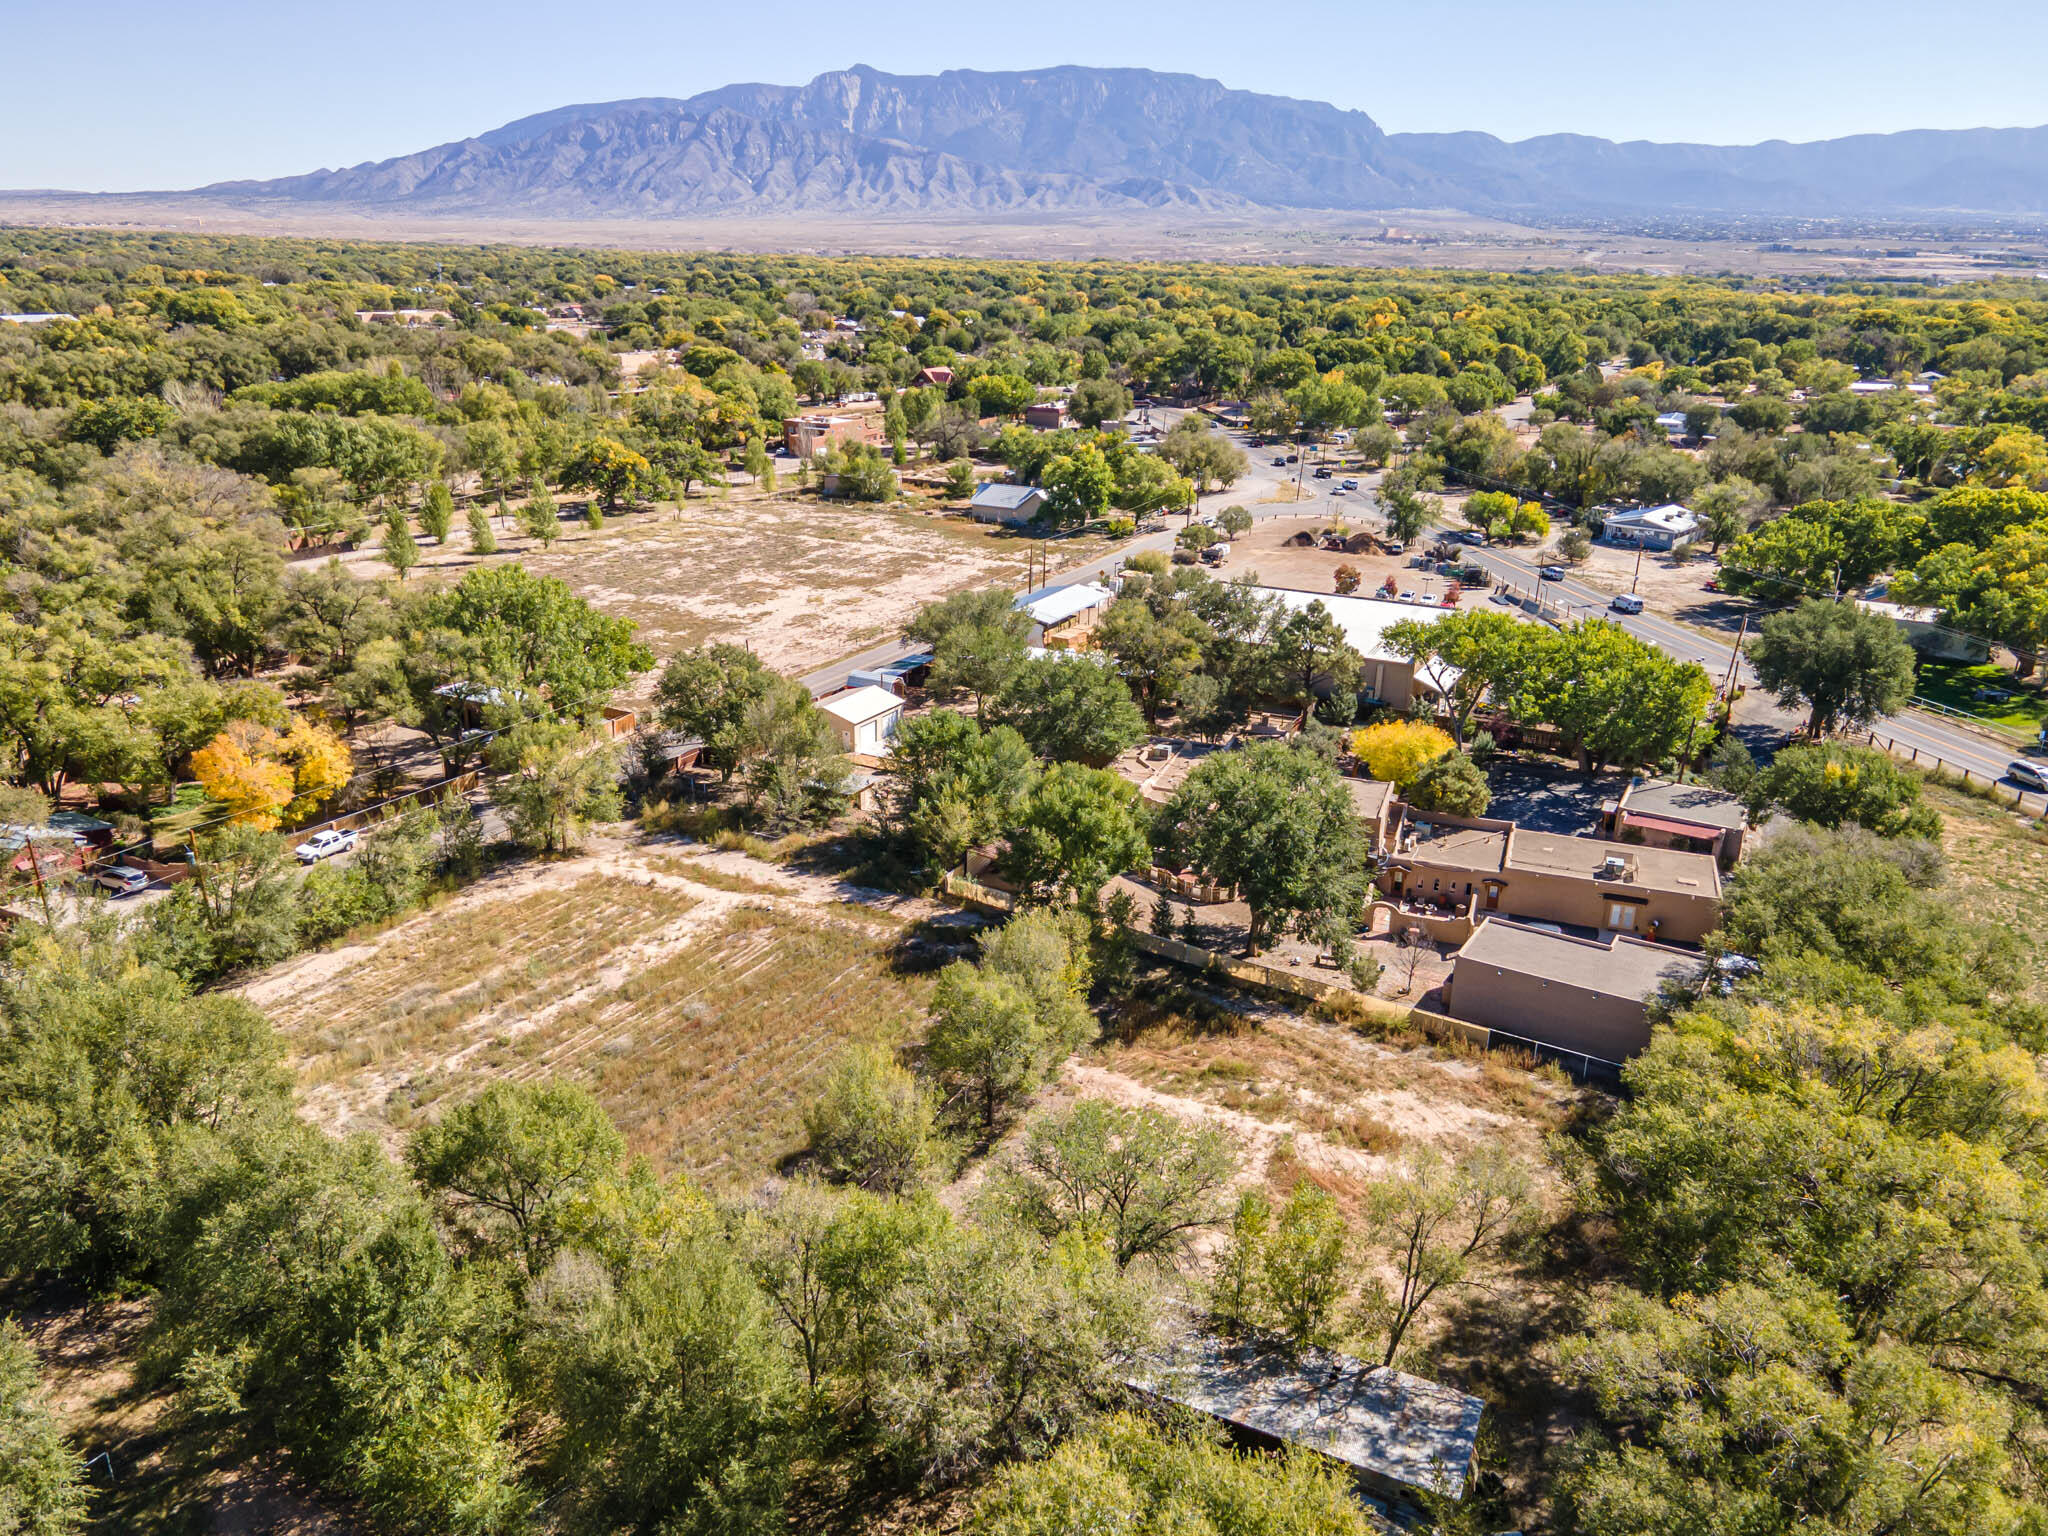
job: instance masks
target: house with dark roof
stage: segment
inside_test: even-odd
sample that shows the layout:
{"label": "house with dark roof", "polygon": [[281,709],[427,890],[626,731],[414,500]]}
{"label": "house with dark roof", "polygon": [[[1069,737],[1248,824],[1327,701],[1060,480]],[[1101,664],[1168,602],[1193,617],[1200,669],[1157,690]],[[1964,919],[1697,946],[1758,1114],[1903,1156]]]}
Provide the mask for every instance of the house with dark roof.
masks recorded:
{"label": "house with dark roof", "polygon": [[1444,1011],[1452,1017],[1502,1034],[1609,1063],[1620,1063],[1642,1050],[1649,1040],[1648,1006],[1668,983],[1690,986],[1702,976],[1706,962],[1701,954],[1617,933],[1604,940],[1580,937],[1532,924],[1491,916],[1482,921],[1453,957],[1452,973],[1444,985]]}
{"label": "house with dark roof", "polygon": [[1049,493],[1041,487],[995,482],[985,482],[978,486],[970,504],[970,509],[976,520],[986,523],[997,523],[1007,526],[1021,526],[1032,521],[1047,505]]}

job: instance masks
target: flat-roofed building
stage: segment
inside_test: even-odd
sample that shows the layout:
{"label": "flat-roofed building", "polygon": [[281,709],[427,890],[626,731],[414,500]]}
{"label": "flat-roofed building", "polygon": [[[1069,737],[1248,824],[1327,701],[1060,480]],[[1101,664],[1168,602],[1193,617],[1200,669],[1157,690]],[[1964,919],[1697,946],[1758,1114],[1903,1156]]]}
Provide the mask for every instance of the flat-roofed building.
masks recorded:
{"label": "flat-roofed building", "polygon": [[1477,1435],[1485,1408],[1483,1400],[1442,1384],[1336,1352],[1312,1347],[1294,1356],[1248,1343],[1197,1335],[1182,1338],[1144,1362],[1130,1383],[1149,1396],[1186,1407],[1221,1423],[1238,1439],[1263,1447],[1287,1447],[1317,1453],[1346,1467],[1366,1495],[1405,1522],[1422,1512],[1421,1494],[1461,1500],[1473,1469]]}
{"label": "flat-roofed building", "polygon": [[1721,890],[1719,867],[1712,856],[1673,849],[1529,831],[1509,822],[1417,812],[1403,805],[1379,879],[1382,888],[1402,907],[1441,920],[1478,923],[1491,914],[1566,925],[1592,933],[1631,933],[1667,942],[1696,943],[1718,924]]}
{"label": "flat-roofed building", "polygon": [[1485,918],[1455,954],[1451,975],[1444,985],[1444,1009],[1451,1017],[1525,1040],[1610,1062],[1622,1062],[1642,1050],[1651,1036],[1646,1008],[1668,982],[1686,986],[1697,981],[1706,963],[1700,954],[1619,934],[1605,940],[1573,936],[1498,917]]}
{"label": "flat-roofed building", "polygon": [[1636,776],[1616,800],[1602,807],[1609,838],[1624,842],[1703,853],[1713,856],[1723,870],[1732,868],[1740,858],[1750,824],[1741,798],[1709,785],[1654,776]]}

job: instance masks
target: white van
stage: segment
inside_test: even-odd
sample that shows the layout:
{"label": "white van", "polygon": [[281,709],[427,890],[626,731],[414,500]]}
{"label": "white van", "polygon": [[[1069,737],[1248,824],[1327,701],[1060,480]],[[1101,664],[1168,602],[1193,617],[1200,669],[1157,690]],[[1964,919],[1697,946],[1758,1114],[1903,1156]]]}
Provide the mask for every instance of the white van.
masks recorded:
{"label": "white van", "polygon": [[1609,606],[1612,611],[1631,615],[1643,612],[1644,604],[1640,596],[1633,594],[1620,594],[1612,598]]}

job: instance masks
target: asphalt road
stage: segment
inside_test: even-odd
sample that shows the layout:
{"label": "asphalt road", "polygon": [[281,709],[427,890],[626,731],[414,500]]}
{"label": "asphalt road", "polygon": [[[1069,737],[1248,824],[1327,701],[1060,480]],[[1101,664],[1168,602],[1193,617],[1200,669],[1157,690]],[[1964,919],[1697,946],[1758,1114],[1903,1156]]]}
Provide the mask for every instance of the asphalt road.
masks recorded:
{"label": "asphalt road", "polygon": [[[1537,562],[1500,548],[1480,547],[1470,552],[1496,579],[1526,600],[1533,595],[1542,616],[1560,623],[1583,617],[1605,617],[1675,658],[1701,663],[1720,685],[1727,677],[1734,652],[1732,640],[1718,639],[1649,611],[1630,616],[1611,611],[1608,595],[1570,577],[1558,582],[1542,582]],[[2019,748],[1923,711],[1910,709],[1877,725],[1876,740],[1902,757],[1967,772],[1981,779],[2002,780],[2004,790],[2020,793],[2023,807],[2048,815],[2048,798],[2004,777]],[[1336,499],[1326,493],[1342,479],[1320,482],[1310,479],[1311,454],[1294,465],[1274,466],[1275,449],[1246,447],[1246,433],[1225,434],[1246,449],[1251,468],[1231,490],[1204,498],[1203,510],[1243,504],[1258,521],[1315,510],[1355,515],[1369,504],[1379,475],[1354,472],[1361,490]],[[1746,661],[1738,663],[1735,678],[1750,689],[1737,706],[1736,723],[1777,739],[1789,737],[1804,721],[1758,689]],[[1113,572],[1142,550],[1170,551],[1183,522],[1169,517],[1167,530],[1134,538],[1114,553],[1058,570],[1046,580],[1049,585],[1091,580]],[[847,672],[873,667],[912,653],[916,647],[894,637],[800,678],[817,695],[843,686]],[[1323,496],[1298,502],[1265,502],[1284,482],[1323,488]],[[1533,405],[1521,398],[1497,411],[1512,426],[1524,425]],[[1185,412],[1155,407],[1152,420],[1165,430]]]}

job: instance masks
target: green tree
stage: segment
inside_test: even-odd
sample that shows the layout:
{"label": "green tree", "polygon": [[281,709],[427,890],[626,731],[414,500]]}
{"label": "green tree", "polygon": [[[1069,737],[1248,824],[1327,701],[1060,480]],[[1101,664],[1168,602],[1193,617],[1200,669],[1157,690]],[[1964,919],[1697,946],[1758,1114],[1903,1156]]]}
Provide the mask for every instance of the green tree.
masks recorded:
{"label": "green tree", "polygon": [[540,1276],[570,1231],[577,1202],[615,1173],[625,1151],[625,1142],[595,1099],[580,1086],[544,1083],[494,1083],[475,1098],[453,1106],[437,1121],[414,1133],[406,1146],[406,1163],[422,1188],[445,1199],[454,1220],[481,1248],[505,1248],[516,1255],[528,1279]]}
{"label": "green tree", "polygon": [[1491,802],[1490,786],[1485,774],[1466,753],[1454,751],[1441,756],[1421,768],[1405,791],[1405,798],[1415,809],[1472,817],[1484,817]]}
{"label": "green tree", "polygon": [[844,809],[849,767],[833,725],[805,686],[790,679],[774,678],[764,695],[751,704],[742,730],[747,743],[743,776],[749,808],[771,828],[781,829],[824,822]]}
{"label": "green tree", "polygon": [[1938,812],[1920,802],[1920,779],[1882,750],[1836,741],[1795,744],[1782,749],[1758,777],[1754,797],[1778,806],[1795,819],[1828,828],[1855,824],[1883,836],[1939,837],[1942,825]]}
{"label": "green tree", "polygon": [[1048,490],[1047,515],[1056,526],[1088,522],[1104,515],[1111,505],[1116,486],[1115,478],[1108,461],[1099,448],[1090,444],[1056,456],[1044,467],[1040,483]]}
{"label": "green tree", "polygon": [[1009,1166],[1000,1193],[1005,1206],[1047,1241],[1073,1230],[1104,1241],[1119,1269],[1142,1257],[1169,1268],[1178,1265],[1195,1233],[1224,1219],[1223,1198],[1235,1165],[1227,1142],[1214,1128],[1189,1126],[1155,1109],[1117,1107],[1098,1100],[1084,1100],[1036,1120]]}
{"label": "green tree", "polygon": [[1096,428],[1107,422],[1118,422],[1130,412],[1132,400],[1129,392],[1113,380],[1105,379],[1085,379],[1076,385],[1068,402],[1069,413],[1084,427]]}
{"label": "green tree", "polygon": [[1760,683],[1785,707],[1803,703],[1808,707],[1807,731],[1817,737],[1842,726],[1860,726],[1900,709],[1912,694],[1916,671],[1914,652],[1890,619],[1846,604],[1810,599],[1794,609],[1766,616],[1746,651]]}
{"label": "green tree", "polygon": [[1323,930],[1329,919],[1354,920],[1361,907],[1365,883],[1363,835],[1347,793],[1331,766],[1310,752],[1280,743],[1259,743],[1245,750],[1208,757],[1194,769],[1161,812],[1156,835],[1165,852],[1207,872],[1216,882],[1239,889],[1251,912],[1249,946],[1255,952],[1282,926],[1309,937]]}
{"label": "green tree", "polygon": [[1537,634],[1521,667],[1511,708],[1519,717],[1553,723],[1586,771],[1596,771],[1607,763],[1654,764],[1672,756],[1689,757],[1704,728],[1703,716],[1715,693],[1712,681],[1697,663],[1679,663],[1611,622],[1596,619]]}
{"label": "green tree", "polygon": [[488,516],[480,505],[472,504],[467,513],[467,527],[471,553],[478,556],[486,556],[497,552],[498,546],[495,534]]}
{"label": "green tree", "polygon": [[[453,665],[467,678],[519,701],[544,694],[557,710],[590,718],[628,678],[653,666],[653,652],[633,638],[633,622],[601,613],[557,578],[534,575],[516,563],[470,569],[459,583],[431,594],[419,615],[427,629],[451,633],[455,638]],[[420,683],[438,686],[443,676],[433,667],[420,670]]]}
{"label": "green tree", "polygon": [[1103,887],[1117,875],[1148,862],[1150,850],[1137,789],[1116,773],[1068,762],[1055,763],[1023,798],[1002,864],[1005,872],[1038,899],[1070,899],[1088,911],[1097,907]]}
{"label": "green tree", "polygon": [[1300,1453],[1281,1458],[1228,1447],[1192,1433],[1167,1428],[1144,1416],[1120,1413],[1098,1421],[1062,1444],[1046,1459],[1004,1468],[976,1501],[962,1529],[970,1536],[1060,1536],[1083,1531],[1256,1531],[1288,1536],[1366,1536],[1375,1526],[1342,1477],[1318,1458]]}
{"label": "green tree", "polygon": [[545,550],[561,535],[562,529],[553,497],[544,483],[536,483],[527,502],[521,510],[520,519],[522,530]]}
{"label": "green tree", "polygon": [[506,816],[513,838],[546,854],[567,851],[578,844],[588,823],[616,819],[621,810],[614,750],[607,743],[593,742],[584,731],[566,722],[535,720],[516,725],[496,738],[489,750],[492,803]]}
{"label": "green tree", "polygon": [[1507,1252],[1528,1230],[1537,1211],[1528,1172],[1509,1153],[1494,1145],[1452,1162],[1433,1152],[1417,1153],[1397,1173],[1374,1184],[1368,1198],[1368,1221],[1374,1247],[1382,1254],[1392,1284],[1375,1276],[1367,1285],[1363,1304],[1366,1321],[1384,1338],[1382,1364],[1393,1364],[1417,1319],[1441,1294],[1473,1283],[1473,1266]]}
{"label": "green tree", "polygon": [[420,524],[422,531],[435,539],[437,545],[444,545],[453,526],[454,510],[453,499],[446,482],[438,479],[430,484],[420,511]]}
{"label": "green tree", "polygon": [[0,1445],[7,1446],[7,1456],[0,1463],[0,1530],[25,1536],[67,1536],[85,1529],[90,1500],[81,1457],[67,1445],[55,1414],[41,1396],[37,1354],[19,1327],[10,1319],[0,1318]]}
{"label": "green tree", "polygon": [[1331,1194],[1307,1179],[1300,1181],[1275,1215],[1259,1249],[1257,1293],[1263,1316],[1296,1351],[1331,1345],[1338,1335],[1338,1310],[1350,1286],[1349,1230]]}
{"label": "green tree", "polygon": [[402,582],[420,560],[419,547],[402,510],[394,508],[388,516],[380,550],[380,556]]}
{"label": "green tree", "polygon": [[939,691],[964,691],[974,695],[977,711],[1002,690],[1025,662],[1031,622],[1007,592],[993,587],[959,592],[925,606],[904,628],[903,638],[926,646],[934,653],[930,684]]}
{"label": "green tree", "polygon": [[654,694],[659,719],[664,728],[704,742],[702,760],[728,782],[750,750],[749,723],[755,709],[773,687],[776,675],[748,648],[723,642],[676,652],[664,668]]}
{"label": "green tree", "polygon": [[826,1171],[863,1189],[901,1194],[918,1187],[935,1170],[942,1153],[936,1130],[936,1103],[932,1093],[881,1044],[856,1044],[844,1054],[804,1116],[812,1151]]}
{"label": "green tree", "polygon": [[906,719],[892,743],[891,762],[894,791],[890,819],[896,832],[927,863],[945,868],[959,862],[969,848],[1009,830],[1040,769],[1029,748],[1013,728],[1001,725],[986,730],[974,719],[948,709]]}
{"label": "green tree", "polygon": [[1041,757],[1101,767],[1145,737],[1145,721],[1122,678],[1090,654],[1068,654],[1028,660],[1006,681],[989,714],[996,723],[1013,726]]}

